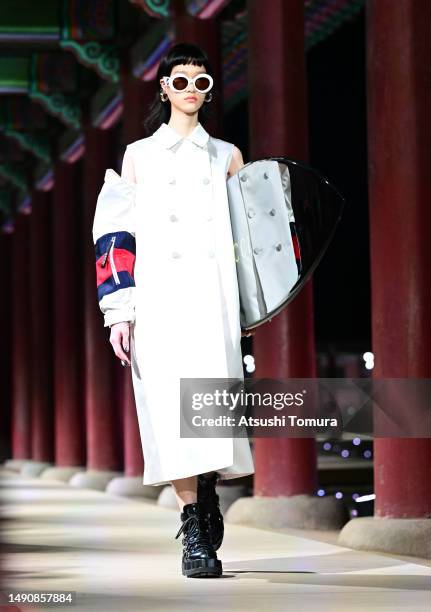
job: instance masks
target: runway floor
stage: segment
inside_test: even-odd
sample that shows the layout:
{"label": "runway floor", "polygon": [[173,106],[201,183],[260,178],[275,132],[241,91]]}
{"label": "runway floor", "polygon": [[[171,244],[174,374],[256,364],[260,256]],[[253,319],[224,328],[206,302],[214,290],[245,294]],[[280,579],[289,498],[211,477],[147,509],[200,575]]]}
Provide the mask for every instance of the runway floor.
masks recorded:
{"label": "runway floor", "polygon": [[[88,489],[80,489],[58,482],[27,478],[3,469],[0,473],[2,519],[2,590],[17,589],[24,591],[72,591],[76,593],[76,605],[70,608],[81,611],[106,610],[121,612],[149,610],[154,611],[280,611],[293,610],[326,612],[430,610],[431,594],[431,563],[424,560],[350,550],[315,538],[311,534],[272,531],[227,524],[225,538],[219,553],[224,572],[221,578],[189,579],[181,575],[181,538],[174,539],[180,524],[178,511],[159,507],[152,501],[131,500]],[[65,606],[50,605],[49,610],[65,610]],[[15,610],[41,609],[27,606]]]}

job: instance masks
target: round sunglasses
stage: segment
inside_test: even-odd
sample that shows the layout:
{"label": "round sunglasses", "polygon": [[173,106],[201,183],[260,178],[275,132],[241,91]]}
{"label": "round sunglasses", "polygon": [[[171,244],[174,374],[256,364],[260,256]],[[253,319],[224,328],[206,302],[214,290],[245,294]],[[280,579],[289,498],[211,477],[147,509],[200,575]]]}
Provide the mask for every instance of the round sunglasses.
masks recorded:
{"label": "round sunglasses", "polygon": [[213,78],[208,73],[201,73],[191,78],[187,75],[183,73],[178,72],[171,76],[166,76],[162,77],[165,85],[170,87],[174,92],[184,92],[191,82],[199,93],[207,93],[213,87]]}

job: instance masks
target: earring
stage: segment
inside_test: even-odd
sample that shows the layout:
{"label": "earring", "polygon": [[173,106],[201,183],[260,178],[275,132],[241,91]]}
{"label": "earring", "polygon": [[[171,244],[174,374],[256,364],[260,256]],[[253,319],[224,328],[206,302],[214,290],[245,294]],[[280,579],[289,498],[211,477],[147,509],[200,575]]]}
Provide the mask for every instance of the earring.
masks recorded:
{"label": "earring", "polygon": [[204,100],[206,102],[210,102],[212,99],[212,92],[209,92],[208,96],[209,95],[208,99],[206,96]]}
{"label": "earring", "polygon": [[166,102],[168,100],[168,96],[165,92],[161,91],[160,93],[160,97],[162,101],[162,102]]}

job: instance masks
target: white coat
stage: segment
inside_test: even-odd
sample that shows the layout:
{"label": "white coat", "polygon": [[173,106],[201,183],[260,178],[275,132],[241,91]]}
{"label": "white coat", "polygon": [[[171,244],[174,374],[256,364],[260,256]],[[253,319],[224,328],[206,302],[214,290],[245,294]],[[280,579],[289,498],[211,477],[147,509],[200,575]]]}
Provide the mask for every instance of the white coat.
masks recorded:
{"label": "white coat", "polygon": [[[229,438],[181,438],[179,397],[180,377],[243,378],[239,297],[227,194],[226,181],[234,144],[210,136],[200,122],[186,139],[164,122],[152,135],[128,145],[123,159],[122,180],[112,171],[108,171],[97,205],[93,228],[100,307],[105,316],[105,326],[121,321],[131,321],[130,345],[133,383],[140,434],[145,462],[143,484],[158,485],[177,479],[215,470],[225,479],[251,474],[254,468],[249,441],[246,437]],[[110,181],[117,182],[118,189],[116,198],[102,197]]]}

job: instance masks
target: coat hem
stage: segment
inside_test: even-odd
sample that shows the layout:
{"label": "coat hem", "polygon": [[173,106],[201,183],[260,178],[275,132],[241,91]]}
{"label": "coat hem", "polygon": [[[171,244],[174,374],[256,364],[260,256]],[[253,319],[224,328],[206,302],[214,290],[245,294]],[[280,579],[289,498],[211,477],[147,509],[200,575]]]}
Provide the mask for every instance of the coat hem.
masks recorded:
{"label": "coat hem", "polygon": [[232,466],[225,466],[221,468],[212,468],[203,470],[198,473],[192,474],[177,475],[168,480],[153,482],[146,482],[143,479],[143,485],[148,486],[158,486],[171,484],[171,480],[175,480],[199,475],[199,474],[208,472],[215,471],[219,472],[219,480],[228,480],[236,478],[240,478],[249,475],[254,474],[256,470],[242,472],[238,472],[222,471],[228,469]]}

